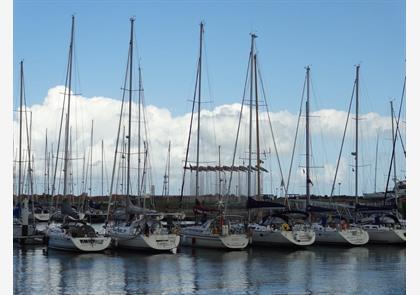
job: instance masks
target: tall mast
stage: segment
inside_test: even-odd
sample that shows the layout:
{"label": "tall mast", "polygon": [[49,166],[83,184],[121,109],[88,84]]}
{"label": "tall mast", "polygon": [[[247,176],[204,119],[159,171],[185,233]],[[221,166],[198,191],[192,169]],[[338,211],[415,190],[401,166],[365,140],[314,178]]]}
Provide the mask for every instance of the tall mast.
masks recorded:
{"label": "tall mast", "polygon": [[254,70],[253,72],[254,66],[253,67],[254,61],[254,48],[255,38],[257,37],[256,34],[251,34],[251,52],[250,57],[251,61],[250,62],[251,71],[250,80],[250,108],[249,112],[250,112],[249,132],[248,161],[248,189],[247,194],[248,192],[248,197],[251,197],[251,175],[252,169],[251,171],[252,150],[252,107],[253,103],[252,99],[253,95],[253,80]]}
{"label": "tall mast", "polygon": [[171,141],[169,141],[168,148],[168,153],[166,167],[165,167],[164,184],[163,195],[165,196],[169,195],[170,174],[170,159],[171,145]]}
{"label": "tall mast", "polygon": [[[221,172],[220,170],[222,169],[219,169],[218,173],[218,186],[219,202],[221,198]],[[219,168],[221,167],[221,147],[219,144],[218,149],[218,156],[219,164]]]}
{"label": "tall mast", "polygon": [[374,183],[374,191],[376,194],[377,182],[377,167],[378,153],[378,149],[379,135],[379,131],[377,134],[376,146],[375,161],[375,166]]}
{"label": "tall mast", "polygon": [[127,199],[130,195],[130,159],[131,137],[131,126],[132,104],[132,84],[133,58],[133,32],[134,18],[130,18],[131,28],[130,37],[129,54],[130,58],[129,73],[129,107],[128,128],[128,132],[127,139],[128,137],[127,150],[127,169],[126,180],[127,182],[126,187],[126,191]]}
{"label": "tall mast", "polygon": [[74,31],[74,14],[72,17],[71,38],[70,42],[68,62],[68,86],[65,91],[67,91],[67,112],[65,130],[65,143],[64,166],[64,176],[63,193],[63,197],[66,197],[67,189],[68,166],[69,140],[69,131],[70,109],[71,88],[72,68],[73,51]]}
{"label": "tall mast", "polygon": [[22,179],[22,174],[21,170],[22,162],[22,124],[23,104],[23,61],[21,61],[20,64],[20,100],[19,121],[19,147],[18,174],[18,195],[20,198],[22,191],[21,192]]}
{"label": "tall mast", "polygon": [[140,188],[141,177],[140,173],[141,161],[141,110],[142,98],[141,100],[143,88],[142,90],[142,84],[141,69],[139,66],[138,70],[139,74],[139,88],[138,109],[138,144],[137,142],[138,148],[138,170],[137,175],[138,201],[138,205],[140,205],[141,187]]}
{"label": "tall mast", "polygon": [[306,208],[307,210],[309,205],[310,199],[310,186],[311,182],[310,177],[310,116],[309,118],[310,112],[310,101],[309,103],[310,97],[310,68],[308,65],[306,68],[306,88],[307,92],[306,109]]}
{"label": "tall mast", "polygon": [[44,161],[44,194],[46,194],[48,185],[47,184],[47,178],[48,172],[47,174],[48,168],[48,139],[47,134],[48,130],[46,128],[45,139],[45,144]]}
{"label": "tall mast", "polygon": [[[394,181],[394,190],[396,190],[397,186],[396,168],[396,155],[394,151],[393,164],[393,169],[394,175],[393,179]],[[394,102],[390,101],[391,108],[391,112],[392,128],[392,139],[394,143],[394,136],[396,136],[395,132],[394,131],[394,112],[393,103]],[[395,145],[393,145],[393,149],[395,149]]]}
{"label": "tall mast", "polygon": [[196,168],[197,166],[196,175],[196,186],[195,190],[196,198],[198,198],[199,194],[199,159],[200,137],[200,124],[201,102],[201,86],[202,64],[202,48],[204,29],[204,25],[202,21],[200,24],[200,44],[199,48],[198,75],[198,112],[197,117],[198,115],[197,122],[197,141],[196,162]]}
{"label": "tall mast", "polygon": [[258,99],[258,87],[257,80],[258,82],[257,75],[256,65],[257,63],[257,54],[254,54],[254,63],[253,65],[254,69],[255,89],[255,101],[256,121],[256,138],[257,158],[257,165],[256,163],[257,169],[257,197],[256,195],[257,200],[261,200],[261,192],[260,163],[260,151],[259,132],[259,128]]}
{"label": "tall mast", "polygon": [[355,190],[356,204],[358,204],[358,132],[359,112],[359,71],[360,65],[357,65],[356,68],[356,119],[355,142]]}
{"label": "tall mast", "polygon": [[104,196],[103,186],[104,184],[104,149],[103,140],[101,140],[101,196]]}
{"label": "tall mast", "polygon": [[92,195],[92,176],[93,160],[92,161],[93,155],[93,119],[91,122],[91,136],[90,153],[90,171],[89,188],[89,193],[91,197]]}

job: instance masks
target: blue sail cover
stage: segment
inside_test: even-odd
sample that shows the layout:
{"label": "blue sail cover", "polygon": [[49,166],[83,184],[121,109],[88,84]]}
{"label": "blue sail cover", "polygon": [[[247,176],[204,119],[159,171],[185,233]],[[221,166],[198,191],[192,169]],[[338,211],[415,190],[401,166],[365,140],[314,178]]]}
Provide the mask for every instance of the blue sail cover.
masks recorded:
{"label": "blue sail cover", "polygon": [[286,206],[282,204],[273,202],[265,201],[258,201],[250,197],[248,197],[247,203],[247,207],[248,209],[257,208],[285,208]]}
{"label": "blue sail cover", "polygon": [[396,204],[386,205],[382,206],[378,206],[364,205],[356,204],[355,209],[356,207],[356,211],[391,211],[397,209],[397,208]]}
{"label": "blue sail cover", "polygon": [[16,218],[20,218],[21,216],[21,209],[19,205],[18,207],[14,208],[13,211],[13,217]]}

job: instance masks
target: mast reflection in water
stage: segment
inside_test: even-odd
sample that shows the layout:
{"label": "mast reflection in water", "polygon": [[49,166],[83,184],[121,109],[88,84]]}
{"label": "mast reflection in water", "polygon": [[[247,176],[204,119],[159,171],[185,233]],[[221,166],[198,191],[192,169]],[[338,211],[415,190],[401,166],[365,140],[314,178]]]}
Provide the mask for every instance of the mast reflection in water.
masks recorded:
{"label": "mast reflection in water", "polygon": [[279,250],[260,248],[229,252],[201,249],[182,248],[179,254],[142,254],[135,252],[112,251],[102,254],[79,254],[50,250],[46,253],[43,247],[27,247],[23,248],[14,246],[14,294],[238,294],[246,293],[255,294],[283,294],[287,293],[298,294],[336,294],[405,294],[405,262],[406,256],[404,247],[387,247],[375,246],[351,248],[311,247],[306,250]]}

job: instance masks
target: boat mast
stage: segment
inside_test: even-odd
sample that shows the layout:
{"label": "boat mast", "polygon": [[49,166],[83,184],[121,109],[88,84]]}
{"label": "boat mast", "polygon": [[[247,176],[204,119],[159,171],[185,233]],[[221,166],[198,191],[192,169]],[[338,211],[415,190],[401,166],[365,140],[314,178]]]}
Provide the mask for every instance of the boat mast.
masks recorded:
{"label": "boat mast", "polygon": [[[355,192],[356,204],[358,204],[358,137],[359,109],[359,71],[360,65],[357,65],[356,68],[356,120],[355,141]],[[357,220],[357,215],[356,218]]]}
{"label": "boat mast", "polygon": [[310,199],[310,184],[312,183],[310,179],[310,126],[310,120],[309,116],[310,112],[310,105],[309,101],[310,97],[309,92],[310,94],[309,88],[310,90],[310,68],[308,65],[306,68],[306,88],[307,92],[306,109],[306,209],[307,211],[309,205]]}
{"label": "boat mast", "polygon": [[169,183],[170,165],[170,155],[171,145],[171,141],[169,141],[168,148],[167,160],[165,167],[165,172],[164,176],[163,185],[162,196],[168,196],[169,194]]}
{"label": "boat mast", "polygon": [[255,38],[258,36],[252,32],[251,37],[251,61],[250,68],[251,66],[250,83],[250,109],[249,111],[250,115],[249,128],[249,132],[248,161],[248,187],[247,191],[248,197],[251,197],[251,174],[252,146],[252,108],[253,102],[252,98],[253,94],[254,66],[254,48]]}
{"label": "boat mast", "polygon": [[74,29],[74,14],[72,17],[71,39],[70,43],[69,52],[69,57],[68,64],[69,68],[68,73],[69,73],[68,82],[68,86],[65,91],[67,91],[67,112],[65,130],[65,144],[64,165],[64,174],[63,195],[64,199],[66,197],[67,189],[68,164],[69,142],[69,129],[70,109],[71,87],[72,67],[73,51]]}
{"label": "boat mast", "polygon": [[46,128],[45,139],[45,144],[44,161],[44,194],[48,193],[47,192],[48,185],[47,182],[47,178],[48,172],[47,174],[48,168],[48,139],[47,134],[48,130]]}
{"label": "boat mast", "polygon": [[89,193],[91,197],[92,195],[92,175],[93,161],[92,162],[93,155],[93,125],[94,121],[92,119],[91,124],[91,136],[90,153],[90,171],[89,188]]}
{"label": "boat mast", "polygon": [[375,167],[374,184],[374,191],[376,194],[377,184],[377,167],[378,153],[378,149],[379,135],[379,131],[377,134],[376,146],[375,161]]}
{"label": "boat mast", "polygon": [[138,205],[140,205],[141,187],[140,188],[141,176],[140,177],[141,168],[140,170],[141,164],[141,110],[142,100],[141,98],[143,89],[142,86],[141,68],[139,67],[138,66],[139,78],[139,87],[138,108],[138,157],[138,170],[137,175],[138,201]]}
{"label": "boat mast", "polygon": [[196,162],[196,186],[195,191],[196,197],[198,200],[199,192],[199,159],[200,137],[200,124],[201,102],[201,86],[202,64],[202,46],[204,30],[204,25],[202,21],[200,24],[200,43],[199,50],[198,71],[198,98],[197,131],[197,141]]}
{"label": "boat mast", "polygon": [[218,149],[218,160],[219,164],[218,179],[218,186],[219,202],[221,199],[221,173],[220,169],[221,165],[221,147],[219,144]]}
{"label": "boat mast", "polygon": [[22,193],[21,189],[22,179],[22,174],[21,170],[22,162],[22,128],[23,100],[23,59],[20,63],[20,100],[19,121],[19,147],[18,174],[18,197],[20,197]]}
{"label": "boat mast", "polygon": [[[396,195],[397,184],[396,167],[396,155],[394,152],[393,162],[393,166],[394,178],[393,176],[394,184],[394,192]],[[391,112],[392,128],[392,138],[394,142],[394,135],[396,138],[396,135],[394,131],[394,112],[393,103],[394,102],[390,101],[391,108]],[[395,144],[393,148],[395,149]]]}
{"label": "boat mast", "polygon": [[253,65],[254,69],[255,89],[255,101],[256,121],[256,138],[257,158],[257,165],[256,163],[257,171],[257,194],[256,199],[259,200],[261,199],[261,188],[260,161],[260,152],[259,131],[259,124],[258,103],[258,87],[257,80],[258,82],[257,75],[257,71],[256,67],[257,61],[257,54],[254,54],[254,63]]}
{"label": "boat mast", "polygon": [[133,56],[133,29],[134,21],[134,17],[130,18],[131,27],[130,36],[129,54],[130,58],[129,73],[129,105],[128,128],[128,133],[127,137],[128,141],[127,146],[127,170],[126,179],[127,183],[126,186],[126,190],[127,202],[130,195],[130,159],[131,137],[131,126],[132,104],[132,82],[133,60],[132,62]]}
{"label": "boat mast", "polygon": [[104,149],[103,140],[101,140],[101,196],[104,196],[103,188],[104,180]]}

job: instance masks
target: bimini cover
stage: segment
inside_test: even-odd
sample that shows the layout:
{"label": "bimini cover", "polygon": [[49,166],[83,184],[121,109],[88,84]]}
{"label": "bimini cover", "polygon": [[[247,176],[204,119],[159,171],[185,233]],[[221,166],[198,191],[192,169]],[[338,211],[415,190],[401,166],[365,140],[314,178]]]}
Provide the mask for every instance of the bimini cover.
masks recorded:
{"label": "bimini cover", "polygon": [[248,197],[247,203],[247,207],[248,209],[257,208],[285,208],[286,206],[282,204],[273,202],[265,201],[258,201],[250,197]]}

